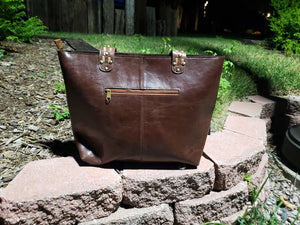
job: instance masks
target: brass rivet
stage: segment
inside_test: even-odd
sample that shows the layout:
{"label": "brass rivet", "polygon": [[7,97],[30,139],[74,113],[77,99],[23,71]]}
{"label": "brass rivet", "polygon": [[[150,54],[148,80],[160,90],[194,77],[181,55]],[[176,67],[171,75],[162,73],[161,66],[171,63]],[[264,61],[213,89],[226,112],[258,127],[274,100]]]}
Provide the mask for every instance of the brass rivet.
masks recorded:
{"label": "brass rivet", "polygon": [[176,62],[173,62],[173,66],[176,66]]}
{"label": "brass rivet", "polygon": [[109,69],[106,65],[105,70],[107,71]]}
{"label": "brass rivet", "polygon": [[179,53],[178,56],[180,59],[182,57],[181,53]]}
{"label": "brass rivet", "polygon": [[177,67],[176,72],[180,72],[180,68],[178,68]]}
{"label": "brass rivet", "polygon": [[184,65],[186,64],[183,60],[182,65],[182,66],[186,66]]}
{"label": "brass rivet", "polygon": [[109,64],[112,64],[114,62],[111,60],[110,59]]}
{"label": "brass rivet", "polygon": [[108,56],[108,52],[104,52],[104,55],[107,56]]}
{"label": "brass rivet", "polygon": [[104,63],[103,60],[100,60],[100,64],[103,64]]}

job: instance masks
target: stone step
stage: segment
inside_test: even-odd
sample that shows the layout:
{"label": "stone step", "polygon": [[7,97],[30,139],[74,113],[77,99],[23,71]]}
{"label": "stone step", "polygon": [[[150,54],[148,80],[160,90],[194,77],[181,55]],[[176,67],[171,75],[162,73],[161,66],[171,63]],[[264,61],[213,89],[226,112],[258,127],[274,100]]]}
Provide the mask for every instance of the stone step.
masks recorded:
{"label": "stone step", "polygon": [[213,133],[213,134],[208,136],[204,149],[204,156],[210,160],[215,163],[216,177],[214,188],[216,190],[227,190],[231,188],[244,179],[245,174],[249,173],[253,175],[257,169],[264,153],[265,153],[265,149],[264,142],[261,140],[237,133],[225,130],[225,131]]}
{"label": "stone step", "polygon": [[246,117],[236,116],[228,116],[227,118],[224,126],[226,130],[245,135],[249,137],[256,138],[265,142],[267,141],[266,122],[265,120],[257,118]]}
{"label": "stone step", "polygon": [[251,117],[259,118],[263,118],[261,114],[262,114],[262,105],[257,103],[247,102],[245,102],[233,101],[230,105],[228,109],[229,112],[244,116]]}
{"label": "stone step", "polygon": [[220,218],[224,218],[229,216],[242,210],[246,204],[248,196],[248,191],[246,182],[241,182],[234,187],[226,191],[216,192],[212,192],[202,198],[183,201],[175,204],[175,218],[176,224],[180,225],[197,224],[201,224],[206,222],[220,220]]}
{"label": "stone step", "polygon": [[276,102],[270,99],[257,95],[252,95],[254,96],[248,96],[248,99],[255,103],[261,104],[262,106],[261,118],[271,118],[275,113]]}
{"label": "stone step", "polygon": [[146,207],[154,205],[158,205],[164,203],[171,203],[188,199],[201,197],[210,192],[213,188],[215,177],[214,164],[208,160],[202,157],[200,161],[200,165],[195,169],[175,170],[166,170],[144,169],[127,169],[122,172],[123,184],[123,203],[135,207]]}
{"label": "stone step", "polygon": [[126,224],[130,225],[151,224],[156,224],[173,225],[174,223],[173,209],[167,204],[163,204],[161,205],[144,208],[138,208],[125,209],[120,207],[116,212],[105,218],[97,219],[88,222],[80,223],[78,225],[107,225]]}
{"label": "stone step", "polygon": [[121,177],[112,169],[105,169],[94,167],[80,167],[72,157],[67,157],[63,158],[56,158],[31,162],[24,167],[24,168],[6,188],[1,192],[0,217],[5,224],[73,224],[107,216],[117,209],[122,199],[122,186]]}

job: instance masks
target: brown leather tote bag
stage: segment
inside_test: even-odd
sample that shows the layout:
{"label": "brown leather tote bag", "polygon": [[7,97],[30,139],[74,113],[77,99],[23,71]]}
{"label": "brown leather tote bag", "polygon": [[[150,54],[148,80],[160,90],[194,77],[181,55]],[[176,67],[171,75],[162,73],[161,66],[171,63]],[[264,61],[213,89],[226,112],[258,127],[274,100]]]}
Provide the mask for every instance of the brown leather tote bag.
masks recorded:
{"label": "brown leather tote bag", "polygon": [[116,53],[114,48],[103,46],[99,52],[84,52],[59,50],[58,54],[66,87],[68,104],[70,112],[72,127],[76,144],[82,160],[92,165],[99,165],[114,161],[163,162],[178,162],[198,166],[202,154],[216,100],[224,56],[210,56],[188,55],[179,51],[172,51],[171,55],[147,54],[138,54]]}

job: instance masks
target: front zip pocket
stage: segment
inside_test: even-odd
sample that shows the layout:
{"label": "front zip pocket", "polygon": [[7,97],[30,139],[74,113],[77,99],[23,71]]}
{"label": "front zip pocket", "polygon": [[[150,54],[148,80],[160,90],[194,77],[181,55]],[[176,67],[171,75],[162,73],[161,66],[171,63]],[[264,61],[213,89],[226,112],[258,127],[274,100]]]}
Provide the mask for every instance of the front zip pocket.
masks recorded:
{"label": "front zip pocket", "polygon": [[179,95],[179,90],[171,89],[173,90],[155,89],[131,89],[113,88],[107,88],[105,89],[106,97],[106,103],[109,104],[112,99],[112,96],[115,95],[140,95],[144,96],[148,95],[152,95],[163,96],[161,95],[168,96],[175,96]]}

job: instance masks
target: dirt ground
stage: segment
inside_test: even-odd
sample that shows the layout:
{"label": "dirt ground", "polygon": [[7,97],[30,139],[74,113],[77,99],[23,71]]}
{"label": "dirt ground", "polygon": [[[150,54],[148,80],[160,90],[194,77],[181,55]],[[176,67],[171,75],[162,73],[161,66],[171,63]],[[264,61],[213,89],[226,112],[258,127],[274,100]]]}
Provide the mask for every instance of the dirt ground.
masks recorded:
{"label": "dirt ground", "polygon": [[65,94],[56,92],[57,82],[63,82],[59,61],[58,60],[56,47],[52,39],[43,39],[31,44],[16,43],[4,41],[0,43],[0,49],[5,49],[6,53],[5,57],[0,60],[0,188],[5,187],[26,164],[31,161],[66,155],[69,149],[76,150],[73,145],[72,138],[71,124],[69,119],[64,120],[57,122],[49,105],[63,106],[67,106]]}

